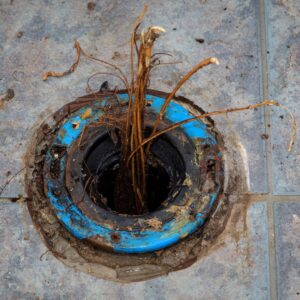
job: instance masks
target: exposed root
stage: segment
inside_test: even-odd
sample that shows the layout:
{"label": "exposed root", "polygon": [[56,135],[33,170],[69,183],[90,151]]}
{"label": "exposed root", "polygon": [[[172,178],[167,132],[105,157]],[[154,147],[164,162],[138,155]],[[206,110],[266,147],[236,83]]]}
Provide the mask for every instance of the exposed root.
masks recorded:
{"label": "exposed root", "polygon": [[292,127],[292,133],[289,144],[288,148],[288,152],[291,152],[297,133],[297,123],[295,118],[292,112],[285,106],[278,103],[277,102],[277,106],[285,110],[286,110],[289,115],[291,119]]}
{"label": "exposed root", "polygon": [[[87,91],[91,93],[95,93],[91,87],[89,83],[90,83],[90,80],[97,76],[103,76],[103,75],[116,77],[117,79],[118,77],[119,81],[120,79],[126,88],[126,83],[122,77],[116,74],[108,72],[97,72],[93,74],[88,78],[87,83]],[[97,92],[100,90],[95,91]]]}
{"label": "exposed root", "polygon": [[80,60],[81,50],[80,46],[77,40],[75,38],[74,45],[75,50],[76,48],[77,54],[76,59],[74,63],[72,65],[67,71],[61,72],[57,72],[49,71],[43,74],[43,79],[44,81],[48,80],[49,77],[62,77],[74,72],[76,69],[78,65]]}
{"label": "exposed root", "polygon": [[119,75],[123,80],[127,90],[130,92],[129,89],[129,83],[127,79],[127,78],[122,70],[117,66],[113,64],[95,57],[93,55],[89,54],[86,53],[81,47],[79,43],[78,43],[80,50],[83,56],[84,56],[88,59],[109,67],[113,69],[119,73]]}
{"label": "exposed root", "polygon": [[294,140],[297,133],[297,125],[295,119],[293,115],[288,109],[287,107],[281,105],[277,102],[273,100],[267,100],[256,104],[250,105],[244,107],[236,108],[231,108],[224,110],[213,111],[213,112],[202,114],[203,115],[193,117],[173,124],[164,129],[157,132],[146,139],[133,151],[129,157],[129,161],[140,148],[152,141],[159,136],[172,130],[190,122],[208,117],[212,116],[225,114],[233,112],[241,111],[258,108],[258,107],[269,106],[277,106],[287,110],[291,117],[292,121],[292,125],[293,131],[290,140],[289,144],[288,151],[290,151],[293,144],[294,144]]}
{"label": "exposed root", "polygon": [[[194,74],[202,68],[208,65],[213,64],[219,64],[219,62],[217,58],[208,58],[202,61],[194,67],[178,82],[173,90],[168,96],[165,101],[155,122],[153,128],[151,135],[152,136],[154,136],[159,124],[162,119],[165,112],[171,100],[172,100],[176,93],[185,82]],[[150,142],[147,147],[147,152],[149,151],[151,144]]]}
{"label": "exposed root", "polygon": [[8,180],[6,182],[0,189],[0,197],[4,191],[11,182],[12,181],[23,171],[25,170],[25,167],[23,167],[23,168],[18,171],[18,172],[11,176],[12,177]]}
{"label": "exposed root", "polygon": [[[144,120],[145,98],[146,89],[149,82],[149,76],[152,65],[152,51],[154,43],[161,33],[166,31],[162,28],[157,26],[148,27],[147,31],[142,30],[140,37],[140,44],[138,52],[138,63],[136,81],[136,85],[132,84],[134,92],[134,99],[132,115],[130,141],[130,151],[134,150],[139,145],[143,142],[144,134]],[[135,158],[132,159],[130,168],[131,168],[132,185],[135,196],[136,207],[139,214],[140,213],[145,212],[145,205],[144,200],[146,189],[146,159],[144,149],[140,148]],[[130,153],[127,151],[123,154],[124,162],[126,165],[127,157]]]}

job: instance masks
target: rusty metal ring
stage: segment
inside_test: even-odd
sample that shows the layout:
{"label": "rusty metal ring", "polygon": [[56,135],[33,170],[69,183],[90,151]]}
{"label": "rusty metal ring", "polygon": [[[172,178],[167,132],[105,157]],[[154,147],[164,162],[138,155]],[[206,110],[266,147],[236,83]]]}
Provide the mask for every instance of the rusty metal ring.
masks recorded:
{"label": "rusty metal ring", "polygon": [[[189,188],[187,185],[183,183],[187,173],[195,185],[200,181],[200,176],[199,167],[193,161],[195,154],[195,147],[193,141],[187,137],[181,129],[174,130],[165,135],[176,151],[180,155],[183,175],[182,178],[176,177],[176,185],[171,191],[160,207],[154,211],[142,216],[136,215],[120,214],[110,210],[111,209],[101,207],[92,200],[86,188],[88,186],[81,180],[84,166],[84,159],[98,140],[102,140],[107,134],[107,130],[104,126],[93,127],[87,130],[85,134],[81,139],[81,145],[79,146],[75,143],[69,148],[66,164],[65,185],[74,203],[81,211],[95,222],[111,228],[117,228],[120,230],[130,230],[141,231],[147,229],[151,229],[151,224],[163,224],[175,218],[175,214],[171,209],[169,210],[171,204],[183,207],[186,203],[186,199],[185,195]],[[155,115],[148,115],[146,123],[152,124],[155,119]],[[105,161],[106,157],[101,157],[97,160]],[[168,122],[163,122],[162,126],[166,126]],[[108,157],[114,154],[109,153]],[[100,163],[95,162],[96,166]],[[202,170],[203,174],[206,171]]]}

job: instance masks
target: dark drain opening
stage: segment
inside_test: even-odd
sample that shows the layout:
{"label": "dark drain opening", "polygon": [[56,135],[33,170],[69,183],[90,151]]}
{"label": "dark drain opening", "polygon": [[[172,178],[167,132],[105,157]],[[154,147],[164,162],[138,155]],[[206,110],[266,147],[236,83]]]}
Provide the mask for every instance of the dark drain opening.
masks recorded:
{"label": "dark drain opening", "polygon": [[[130,209],[126,211],[121,211],[115,206],[116,188],[116,183],[119,170],[120,152],[120,145],[114,143],[109,134],[106,134],[97,140],[90,148],[85,157],[83,167],[87,175],[83,177],[86,188],[89,195],[96,204],[104,208],[113,210],[118,213],[125,213],[131,215],[135,215],[134,209]],[[152,212],[158,209],[166,201],[170,200],[172,195],[176,195],[180,191],[182,183],[185,177],[185,165],[182,156],[167,136],[162,136],[154,142],[151,149],[152,154],[147,164],[147,184],[146,203],[148,212]],[[125,198],[133,194],[129,183],[127,192],[125,190],[126,196],[122,201],[129,201]],[[125,180],[127,174],[121,174]]]}
{"label": "dark drain opening", "polygon": [[[147,190],[147,197],[146,201],[148,210],[150,212],[155,211],[164,201],[167,197],[172,188],[171,186],[170,177],[166,170],[161,166],[152,166],[148,164],[147,173],[148,171]],[[115,207],[113,197],[114,199],[114,193],[117,175],[119,170],[118,163],[117,163],[102,171],[97,177],[96,189],[98,193],[102,195],[103,199],[101,204],[105,204],[111,209],[118,212]]]}

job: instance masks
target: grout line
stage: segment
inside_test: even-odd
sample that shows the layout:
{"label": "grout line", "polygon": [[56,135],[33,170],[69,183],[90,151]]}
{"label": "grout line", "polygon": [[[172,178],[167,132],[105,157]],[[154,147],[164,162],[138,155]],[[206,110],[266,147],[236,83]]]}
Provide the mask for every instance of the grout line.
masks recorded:
{"label": "grout line", "polygon": [[[261,64],[261,93],[263,100],[269,99],[269,85],[267,49],[267,24],[265,6],[265,0],[259,0],[259,36],[260,38],[259,42],[261,54],[260,56]],[[269,201],[267,204],[268,230],[268,241],[269,263],[269,298],[273,300],[278,299],[277,288],[277,272],[275,240],[275,231],[274,208],[274,203]],[[265,132],[270,138],[266,140],[265,148],[266,152],[267,166],[267,172],[268,188],[269,194],[273,194],[272,154],[271,131],[270,124],[271,126],[271,111],[270,107],[264,107],[264,116]],[[270,200],[277,199],[277,197],[275,196],[268,196]]]}
{"label": "grout line", "polygon": [[249,194],[250,199],[249,200],[249,201],[256,202],[279,203],[277,202],[300,202],[300,195],[279,195],[261,194]]}
{"label": "grout line", "polygon": [[[249,202],[258,202],[275,203],[286,202],[295,203],[300,202],[300,194],[298,195],[280,195],[262,194],[250,193],[232,194],[228,194],[224,193],[228,196],[238,196],[242,197],[247,195],[249,198]],[[19,198],[0,198],[0,204],[3,203],[16,203],[25,202],[29,198],[23,197]]]}
{"label": "grout line", "polygon": [[[259,37],[260,57],[260,61],[261,93],[262,101],[269,99],[269,82],[268,69],[267,46],[267,26],[265,18],[266,15],[265,10],[265,0],[259,0]],[[271,124],[271,108],[267,105],[264,109],[264,118],[265,132],[269,137],[265,142],[266,157],[267,163],[267,179],[268,189],[269,193],[273,193],[272,163],[272,153],[271,130],[270,126]]]}
{"label": "grout line", "polygon": [[269,202],[267,205],[268,227],[268,236],[269,258],[269,297],[271,300],[275,299],[274,300],[278,299],[277,288],[277,273],[276,252],[276,246],[275,229],[274,208],[274,203]]}

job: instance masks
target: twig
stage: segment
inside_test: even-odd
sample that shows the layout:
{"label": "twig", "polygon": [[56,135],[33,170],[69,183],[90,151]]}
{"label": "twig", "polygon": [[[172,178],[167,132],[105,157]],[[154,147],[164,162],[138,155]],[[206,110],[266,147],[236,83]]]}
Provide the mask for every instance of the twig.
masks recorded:
{"label": "twig", "polygon": [[157,52],[155,53],[150,57],[153,58],[158,55],[164,55],[172,57],[174,56],[170,53],[164,52]]}
{"label": "twig", "polygon": [[[136,33],[141,23],[144,16],[147,11],[148,7],[147,5],[144,5],[144,8],[142,12],[138,17],[134,26],[133,33],[132,31],[131,37],[131,41],[130,46],[131,44],[130,55],[131,76],[131,91],[129,95],[129,99],[127,115],[126,130],[126,135],[125,140],[126,138],[126,142],[127,146],[129,142],[130,130],[130,122],[131,116],[132,100],[133,102],[132,96],[135,90],[135,86],[134,82],[135,78],[134,61],[134,47],[136,48],[137,56],[138,54],[138,48],[136,42]],[[124,147],[123,152],[127,152],[128,149],[125,149],[125,144]]]}
{"label": "twig", "polygon": [[[165,31],[163,28],[156,26],[148,27],[147,31],[142,31],[140,38],[140,44],[138,52],[138,62],[136,80],[136,86],[134,86],[134,78],[132,78],[132,85],[134,89],[134,98],[130,139],[130,152],[138,146],[138,145],[142,143],[144,136],[144,120],[145,98],[145,93],[149,79],[149,74],[152,66],[151,61],[153,46],[156,39],[161,33]],[[133,188],[136,203],[137,213],[142,213],[145,209],[145,203],[144,199],[146,191],[146,155],[145,157],[144,149],[140,148],[135,158],[132,159],[131,164],[131,169]],[[125,164],[127,160],[127,152],[126,155],[124,162]],[[128,111],[128,120],[131,115]],[[134,69],[132,69],[133,73],[134,75]]]}
{"label": "twig", "polygon": [[87,87],[90,92],[94,92],[93,91],[91,88],[89,84],[90,80],[96,76],[101,75],[107,75],[115,77],[121,80],[122,82],[125,86],[126,88],[126,83],[122,77],[116,74],[108,72],[97,72],[93,74],[88,78],[87,83]]}
{"label": "twig", "polygon": [[18,172],[13,175],[12,176],[7,182],[6,180],[6,182],[1,188],[0,193],[0,197],[4,191],[13,179],[15,179],[25,168],[24,166],[23,168],[18,171]]}
{"label": "twig", "polygon": [[79,63],[80,59],[81,49],[79,44],[77,40],[75,38],[74,45],[75,50],[76,48],[77,53],[75,62],[72,65],[67,71],[61,72],[57,72],[49,71],[43,74],[43,79],[44,81],[48,80],[49,77],[62,77],[67,75],[75,71]]}
{"label": "twig", "polygon": [[40,259],[41,262],[42,260],[42,259],[46,254],[50,252],[49,248],[48,250],[45,251],[45,252],[41,254],[39,259]]}
{"label": "twig", "polygon": [[278,103],[277,102],[277,106],[285,110],[286,110],[289,115],[291,119],[292,125],[292,133],[289,144],[288,148],[288,152],[291,152],[297,133],[297,123],[293,114],[287,107]]}
{"label": "twig", "polygon": [[95,57],[94,57],[91,55],[86,53],[81,47],[79,43],[78,43],[81,52],[86,58],[90,60],[95,61],[101,64],[106,65],[116,70],[120,75],[123,79],[125,83],[126,89],[129,90],[129,84],[127,79],[124,73],[120,68],[113,64]]}
{"label": "twig", "polygon": [[[152,132],[150,136],[154,136],[159,124],[162,119],[166,109],[168,106],[170,102],[182,85],[194,74],[202,68],[208,65],[213,64],[219,64],[219,63],[218,59],[213,57],[214,58],[208,58],[202,61],[191,69],[176,85],[172,92],[169,94],[164,103],[156,120],[153,127]],[[150,148],[151,144],[148,144],[146,152],[148,152]]]}

